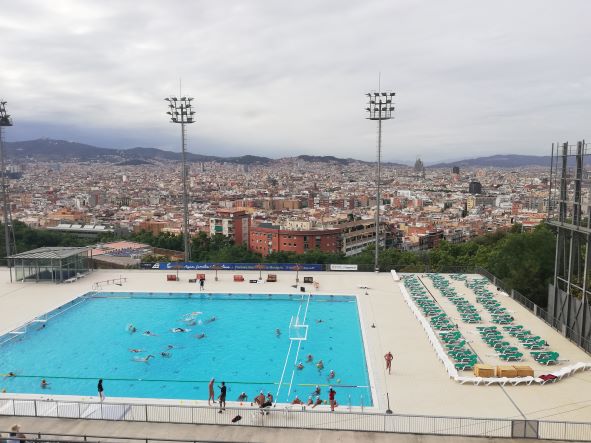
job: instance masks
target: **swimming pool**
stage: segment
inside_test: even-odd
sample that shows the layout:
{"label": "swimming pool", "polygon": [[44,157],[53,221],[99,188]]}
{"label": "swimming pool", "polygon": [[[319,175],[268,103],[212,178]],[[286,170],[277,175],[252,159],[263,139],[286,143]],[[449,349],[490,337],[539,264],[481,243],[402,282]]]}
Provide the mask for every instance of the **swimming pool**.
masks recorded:
{"label": "swimming pool", "polygon": [[[334,385],[339,404],[372,405],[372,400],[356,298],[352,296],[312,296],[302,295],[262,294],[104,293],[86,295],[49,314],[47,322],[30,324],[24,333],[0,345],[0,374],[14,372],[18,376],[0,378],[0,388],[10,392],[96,396],[97,380],[103,378],[106,397],[127,397],[207,400],[209,379],[215,377],[217,386],[224,380],[228,386],[228,401],[235,401],[242,392],[247,393],[249,403],[259,391],[270,392],[281,402],[291,401],[296,394],[305,401],[318,384],[321,388],[321,398],[326,399],[329,385]],[[301,323],[305,313],[308,326],[307,341],[290,341],[290,320],[299,313]],[[42,377],[50,384],[46,389],[40,386]],[[320,359],[325,363],[322,371],[315,366]],[[137,332],[128,332],[128,325],[135,325]],[[305,361],[309,353],[314,357],[312,362]],[[295,364],[301,361],[304,369],[298,369]],[[7,335],[0,337],[0,343],[8,339]],[[187,332],[172,332],[178,327]],[[328,378],[331,370],[335,372],[334,378]],[[150,356],[147,362],[137,361]]]}

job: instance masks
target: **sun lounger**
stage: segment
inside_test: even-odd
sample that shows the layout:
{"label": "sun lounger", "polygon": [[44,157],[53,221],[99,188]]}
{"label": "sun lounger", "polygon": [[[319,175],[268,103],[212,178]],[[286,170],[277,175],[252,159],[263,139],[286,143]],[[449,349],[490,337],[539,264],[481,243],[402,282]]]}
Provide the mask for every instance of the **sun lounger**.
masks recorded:
{"label": "sun lounger", "polygon": [[167,277],[167,281],[178,281],[177,276],[173,274],[168,274]]}
{"label": "sun lounger", "polygon": [[267,282],[277,282],[277,275],[275,274],[268,274],[267,278]]}
{"label": "sun lounger", "polygon": [[244,280],[244,279],[243,275],[234,275],[233,278],[234,281],[237,282],[243,282]]}

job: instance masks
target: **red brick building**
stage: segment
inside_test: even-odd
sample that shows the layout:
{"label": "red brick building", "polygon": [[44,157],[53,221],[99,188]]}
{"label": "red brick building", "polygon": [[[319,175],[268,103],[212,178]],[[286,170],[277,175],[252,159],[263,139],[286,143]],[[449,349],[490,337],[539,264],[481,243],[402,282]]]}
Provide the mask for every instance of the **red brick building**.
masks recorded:
{"label": "red brick building", "polygon": [[228,209],[219,209],[216,213],[216,217],[210,217],[209,222],[209,232],[210,236],[214,236],[216,234],[220,234],[232,239],[236,245],[247,244],[248,240],[248,233],[250,225],[250,217],[244,210]]}
{"label": "red brick building", "polygon": [[293,252],[298,254],[302,254],[310,250],[318,249],[323,252],[330,253],[336,253],[340,251],[341,235],[341,229],[307,230],[283,230],[278,226],[269,223],[265,223],[258,226],[251,227],[249,234],[249,249],[264,256],[274,252]]}

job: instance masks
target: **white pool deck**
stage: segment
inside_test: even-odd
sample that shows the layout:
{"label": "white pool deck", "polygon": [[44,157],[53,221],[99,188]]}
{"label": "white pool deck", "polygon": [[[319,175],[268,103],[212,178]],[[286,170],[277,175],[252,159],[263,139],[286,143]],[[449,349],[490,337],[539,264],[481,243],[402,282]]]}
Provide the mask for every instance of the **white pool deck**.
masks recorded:
{"label": "white pool deck", "polygon": [[[394,413],[421,415],[482,417],[591,422],[591,371],[580,372],[559,382],[545,385],[495,386],[462,385],[450,379],[429,343],[426,334],[402,297],[399,286],[389,273],[325,272],[300,272],[300,281],[305,276],[312,276],[320,285],[316,291],[311,284],[306,285],[313,293],[358,296],[361,320],[363,329],[370,377],[373,387],[375,410],[382,412],[386,410],[386,392],[390,393],[390,406]],[[0,269],[0,335],[91,290],[95,282],[121,277],[128,279],[121,287],[113,285],[103,286],[104,291],[199,292],[199,286],[187,280],[195,277],[196,271],[179,271],[181,282],[166,282],[166,271],[139,270],[128,271],[98,270],[75,282],[66,284],[40,283],[10,283],[7,269]],[[252,284],[247,281],[258,277],[259,271],[244,272],[218,271],[219,281],[214,281],[214,271],[205,271],[206,277],[205,291],[215,293],[295,293],[295,272],[272,272],[278,276],[277,283]],[[509,297],[499,295],[502,304],[512,311],[517,324],[522,324],[536,334],[542,336],[567,364],[577,362],[591,362],[591,357]],[[500,363],[476,334],[472,335],[476,325],[462,325],[461,330],[467,338],[474,340],[473,347],[486,363],[495,364]],[[536,375],[551,372],[558,367],[540,367],[529,357],[522,363],[534,367]],[[384,356],[389,350],[394,354],[392,375],[385,373]],[[474,295],[460,283],[452,280],[454,287],[468,298]],[[457,317],[455,307],[442,301],[443,307],[452,318]],[[245,276],[245,282],[234,282],[232,276],[239,273]],[[9,392],[0,397],[12,397]],[[430,280],[426,278],[422,280],[428,284]]]}

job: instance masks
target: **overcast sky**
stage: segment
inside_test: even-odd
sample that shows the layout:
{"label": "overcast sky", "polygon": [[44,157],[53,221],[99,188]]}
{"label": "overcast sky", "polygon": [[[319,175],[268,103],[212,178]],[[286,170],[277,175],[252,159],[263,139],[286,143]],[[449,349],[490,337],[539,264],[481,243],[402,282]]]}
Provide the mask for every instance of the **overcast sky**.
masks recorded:
{"label": "overcast sky", "polygon": [[429,162],[504,153],[549,155],[551,142],[591,138],[591,60],[590,1],[459,0],[390,0],[146,1],[121,1],[0,0],[0,96],[7,100],[15,125],[7,131],[7,140],[26,140],[45,136],[116,148],[140,146],[179,150],[180,128],[166,121],[164,96],[178,93],[181,77],[183,93],[196,97],[197,123],[188,127],[190,152],[225,156],[250,154],[277,157],[301,154],[328,155],[374,160],[377,123],[365,120],[366,93],[378,88],[378,71],[382,78],[382,89],[397,92],[395,118],[384,123],[383,156],[385,160],[411,162],[418,156]]}

